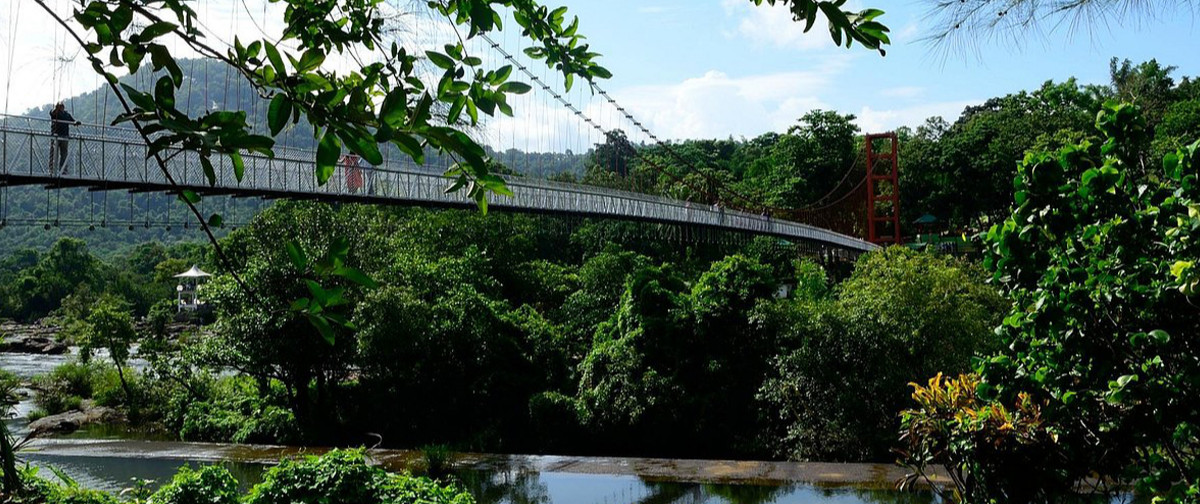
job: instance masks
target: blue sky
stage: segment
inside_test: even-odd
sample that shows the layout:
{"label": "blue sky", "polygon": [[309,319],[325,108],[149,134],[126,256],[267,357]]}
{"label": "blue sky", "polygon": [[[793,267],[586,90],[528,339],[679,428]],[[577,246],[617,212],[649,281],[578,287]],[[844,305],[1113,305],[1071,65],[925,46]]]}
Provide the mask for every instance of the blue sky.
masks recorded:
{"label": "blue sky", "polygon": [[882,19],[892,30],[893,44],[884,58],[859,47],[849,50],[832,46],[827,32],[816,29],[803,35],[784,8],[755,7],[747,0],[563,0],[582,19],[581,31],[588,35],[594,49],[604,54],[603,62],[616,76],[604,85],[669,138],[747,136],[784,128],[811,107],[831,109],[859,116],[860,127],[872,131],[919,124],[930,115],[942,115],[953,121],[965,105],[1037,86],[1049,79],[1060,81],[1073,76],[1085,83],[1108,83],[1108,59],[1115,56],[1138,62],[1152,58],[1179,67],[1175,77],[1200,74],[1197,18],[1190,12],[1101,23],[1088,30],[1061,30],[1035,35],[1018,47],[1004,41],[980,43],[974,52],[943,55],[922,40],[932,22],[927,16],[929,1],[886,2],[855,1],[887,11]]}
{"label": "blue sky", "polygon": [[[768,131],[784,131],[808,110],[819,108],[855,114],[863,131],[877,132],[905,125],[914,126],[937,114],[953,121],[966,105],[1075,76],[1085,83],[1107,83],[1109,58],[1116,56],[1138,62],[1152,58],[1179,67],[1175,76],[1200,75],[1197,16],[1185,6],[1174,14],[1103,22],[1089,30],[1061,30],[1031,37],[1023,44],[982,41],[973,52],[945,55],[921,40],[928,31],[927,7],[932,0],[883,1],[851,0],[856,9],[866,5],[886,10],[882,20],[892,28],[893,42],[885,58],[857,46],[853,49],[835,47],[822,27],[805,35],[784,7],[754,7],[749,0],[542,0],[551,5],[566,4],[581,20],[581,29],[615,77],[603,86],[662,139],[752,137]],[[0,39],[0,67],[7,70],[0,93],[7,112],[16,113],[93,89],[101,83],[61,32],[31,1],[0,2],[0,27],[16,27],[14,32]],[[515,146],[529,150],[577,150],[602,139],[596,132],[574,132],[580,124],[563,109],[551,110],[529,97],[513,103],[520,116],[491,121],[484,136],[495,147]],[[245,19],[252,14],[271,32],[279,32],[279,5],[263,1],[205,0],[197,5],[215,36],[227,41],[235,32],[247,41],[262,35]],[[616,124],[615,113],[593,98],[577,104],[607,128]],[[69,12],[73,0],[47,0],[56,11]],[[630,131],[636,142],[648,140]],[[261,17],[260,8],[272,13]]]}

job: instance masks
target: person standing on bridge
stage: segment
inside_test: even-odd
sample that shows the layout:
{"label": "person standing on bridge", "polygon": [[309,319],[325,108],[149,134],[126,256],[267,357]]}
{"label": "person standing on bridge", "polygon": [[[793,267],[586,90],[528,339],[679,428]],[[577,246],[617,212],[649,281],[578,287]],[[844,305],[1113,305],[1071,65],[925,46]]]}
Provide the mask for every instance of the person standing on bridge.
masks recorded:
{"label": "person standing on bridge", "polygon": [[357,193],[363,188],[363,175],[361,165],[361,158],[356,154],[351,153],[344,156],[342,162],[344,169],[344,174],[347,190],[351,193]]}
{"label": "person standing on bridge", "polygon": [[77,126],[82,124],[70,114],[66,111],[64,103],[59,102],[50,113],[51,121],[52,146],[51,147],[49,168],[52,173],[56,168],[56,158],[57,160],[57,168],[64,174],[68,173],[65,164],[69,148],[70,126],[73,124]]}

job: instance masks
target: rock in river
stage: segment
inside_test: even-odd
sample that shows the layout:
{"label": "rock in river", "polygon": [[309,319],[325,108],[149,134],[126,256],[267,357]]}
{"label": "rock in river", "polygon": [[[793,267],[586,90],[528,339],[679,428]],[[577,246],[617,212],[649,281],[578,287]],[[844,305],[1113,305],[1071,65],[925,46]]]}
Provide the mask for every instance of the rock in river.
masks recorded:
{"label": "rock in river", "polygon": [[116,424],[125,422],[125,417],[123,413],[115,409],[101,406],[94,406],[86,402],[82,410],[74,410],[38,419],[29,425],[30,437],[37,437],[48,434],[64,434],[73,432],[83,426],[95,424]]}
{"label": "rock in river", "polygon": [[54,337],[59,329],[55,327],[41,324],[25,325],[19,324],[9,321],[2,321],[0,325],[0,352],[60,355],[68,352],[68,346],[55,340]]}

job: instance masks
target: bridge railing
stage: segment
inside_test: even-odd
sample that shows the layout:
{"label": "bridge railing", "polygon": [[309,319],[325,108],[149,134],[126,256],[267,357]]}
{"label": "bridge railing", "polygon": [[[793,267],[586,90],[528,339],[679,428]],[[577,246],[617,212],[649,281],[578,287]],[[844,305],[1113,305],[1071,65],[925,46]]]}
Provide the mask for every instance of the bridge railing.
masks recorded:
{"label": "bridge railing", "polygon": [[[72,125],[65,161],[57,159],[61,140],[50,133],[51,120],[21,116],[0,117],[0,175],[24,177],[51,184],[156,190],[188,189],[203,192],[254,194],[284,197],[373,201],[382,203],[451,206],[474,206],[463,192],[445,193],[450,180],[437,170],[406,160],[391,160],[380,166],[338,166],[326,184],[318,184],[314,172],[315,152],[283,147],[275,149],[276,156],[244,155],[245,174],[241,181],[236,179],[232,160],[223,154],[210,157],[217,181],[209,183],[197,152],[173,150],[159,153],[166,161],[166,173],[148,154],[148,147],[135,129],[90,124]],[[505,178],[514,196],[489,195],[491,206],[534,212],[574,214],[722,228],[818,242],[854,250],[872,250],[875,246],[861,240],[812,226],[733,210],[626,191],[522,177]]]}

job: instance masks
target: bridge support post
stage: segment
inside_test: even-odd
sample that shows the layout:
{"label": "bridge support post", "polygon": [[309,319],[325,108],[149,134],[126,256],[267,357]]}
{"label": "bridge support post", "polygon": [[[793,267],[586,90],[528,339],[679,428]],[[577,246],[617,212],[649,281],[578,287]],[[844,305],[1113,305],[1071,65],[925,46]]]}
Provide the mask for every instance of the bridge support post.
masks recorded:
{"label": "bridge support post", "polygon": [[867,183],[867,217],[868,241],[880,245],[901,244],[898,172],[898,140],[895,132],[866,135]]}

